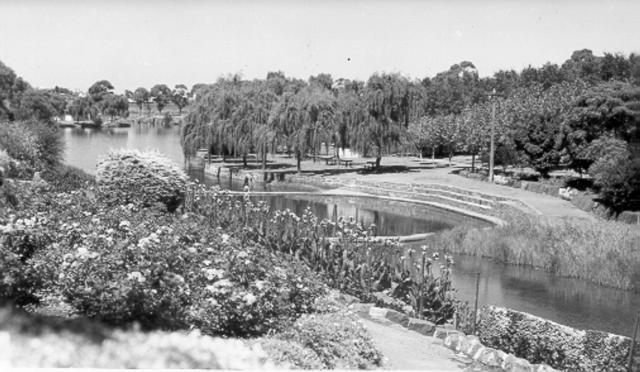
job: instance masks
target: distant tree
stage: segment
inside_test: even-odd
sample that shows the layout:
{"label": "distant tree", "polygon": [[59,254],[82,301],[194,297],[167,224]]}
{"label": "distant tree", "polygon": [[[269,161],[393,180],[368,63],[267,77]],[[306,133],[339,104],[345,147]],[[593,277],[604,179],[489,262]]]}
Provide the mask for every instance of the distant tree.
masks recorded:
{"label": "distant tree", "polygon": [[113,93],[114,87],[108,80],[102,80],[95,83],[88,89],[88,93],[96,104],[100,104],[105,98]]}
{"label": "distant tree", "polygon": [[591,88],[574,100],[567,125],[570,130],[568,137],[568,149],[572,159],[572,168],[579,170],[587,169],[595,159],[588,156],[587,149],[592,141],[605,136],[617,138],[630,143],[640,143],[640,87],[625,83],[615,82],[601,84]]}
{"label": "distant tree", "polygon": [[322,89],[331,90],[333,85],[333,79],[331,75],[326,73],[322,73],[315,76],[310,76],[309,79],[309,85],[315,85]]}
{"label": "distant tree", "polygon": [[172,90],[171,100],[179,109],[179,113],[181,114],[183,108],[189,103],[188,96],[188,91],[186,86],[182,84],[175,85],[173,92]]}
{"label": "distant tree", "polygon": [[143,87],[138,87],[133,93],[132,98],[135,102],[141,112],[143,109],[144,105],[148,103],[150,98],[150,94],[148,90],[147,89]]}
{"label": "distant tree", "polygon": [[513,141],[513,148],[518,152],[520,161],[525,165],[533,168],[546,178],[551,170],[559,165],[564,155],[566,155],[567,137],[570,128],[565,125],[572,104],[584,88],[584,85],[563,83],[545,90],[541,84],[535,84],[528,88],[521,88],[512,96],[507,98],[498,114],[502,116],[501,120],[511,123],[510,131]]}
{"label": "distant tree", "polygon": [[630,70],[631,66],[630,61],[620,54],[605,53],[601,59],[599,65],[599,77],[604,81],[616,80],[623,81],[627,81],[630,77]]}
{"label": "distant tree", "polygon": [[30,89],[23,93],[20,100],[15,110],[17,120],[37,119],[42,121],[51,122],[55,116],[63,116],[66,106],[66,101],[63,96],[52,91],[36,89]]}
{"label": "distant tree", "polygon": [[157,84],[151,88],[150,96],[156,104],[159,113],[161,113],[164,107],[171,102],[172,97],[172,93],[170,89],[166,85],[162,84]]}
{"label": "distant tree", "polygon": [[68,111],[76,121],[85,120],[91,120],[97,117],[98,111],[93,102],[90,96],[84,97],[77,97],[73,100],[71,102],[68,107]]}
{"label": "distant tree", "polygon": [[599,188],[600,197],[611,207],[618,212],[630,206],[631,202],[640,203],[640,156],[633,157],[631,152],[629,151],[627,142],[613,138],[603,138],[592,142],[587,151],[594,160],[589,167],[589,173],[592,177],[594,181],[594,185]]}
{"label": "distant tree", "polygon": [[124,117],[128,116],[128,111],[129,103],[127,98],[123,95],[113,95],[108,97],[105,103],[105,108],[104,113],[110,116],[112,121],[113,121],[116,116]]}

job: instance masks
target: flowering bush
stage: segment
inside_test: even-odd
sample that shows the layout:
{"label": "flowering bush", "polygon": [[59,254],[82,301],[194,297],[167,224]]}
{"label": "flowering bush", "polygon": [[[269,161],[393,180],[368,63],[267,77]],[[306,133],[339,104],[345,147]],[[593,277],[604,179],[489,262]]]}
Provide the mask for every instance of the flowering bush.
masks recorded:
{"label": "flowering bush", "polygon": [[36,170],[42,169],[42,163],[40,159],[41,154],[38,145],[38,138],[26,126],[16,122],[2,123],[0,126],[0,149],[5,151],[8,156],[15,161],[6,162],[11,166],[5,168],[8,177],[25,178],[30,178]]}
{"label": "flowering bush", "polygon": [[[273,329],[279,329],[293,321],[301,314],[312,311],[314,299],[326,291],[322,281],[301,262],[290,256],[269,250],[253,242],[243,242],[206,223],[201,216],[190,214],[179,216],[130,204],[113,208],[100,202],[100,193],[89,187],[66,193],[48,192],[38,196],[25,210],[18,210],[0,221],[3,231],[3,253],[29,249],[30,254],[21,267],[15,263],[22,258],[4,259],[2,263],[15,268],[16,275],[22,271],[32,273],[39,281],[37,286],[27,286],[28,292],[37,294],[42,288],[61,296],[81,314],[112,324],[124,324],[135,321],[147,328],[179,329],[194,326],[208,334],[245,335],[261,334]],[[34,236],[44,236],[33,247],[22,242],[32,242]],[[2,271],[3,280],[7,280],[12,271]]]}
{"label": "flowering bush", "polygon": [[187,178],[184,172],[169,160],[156,153],[133,150],[120,150],[111,152],[98,163],[96,175],[97,183],[105,192],[114,204],[127,204],[133,202],[139,202],[146,206],[150,206],[160,203],[164,205],[168,211],[173,212],[183,202]]}
{"label": "flowering bush", "polygon": [[372,369],[382,366],[382,355],[377,351],[363,326],[359,324],[357,316],[341,311],[326,314],[302,316],[290,329],[274,338],[265,340],[262,343],[265,349],[277,361],[286,361],[296,368],[329,369]]}
{"label": "flowering bush", "polygon": [[320,220],[308,210],[299,216],[289,210],[279,210],[272,213],[264,202],[253,203],[248,194],[243,198],[230,195],[226,191],[194,185],[188,191],[185,203],[185,209],[202,216],[215,226],[219,226],[243,241],[253,241],[273,251],[281,252],[298,257],[315,271],[320,273],[331,286],[357,296],[365,301],[375,301],[375,292],[386,291],[407,305],[396,308],[404,312],[408,304],[417,316],[441,324],[453,317],[454,309],[450,273],[453,262],[448,255],[427,257],[423,248],[422,256],[415,254],[413,249],[400,247],[397,240],[378,242],[372,238],[372,231],[364,228],[352,218],[340,218],[336,221]]}

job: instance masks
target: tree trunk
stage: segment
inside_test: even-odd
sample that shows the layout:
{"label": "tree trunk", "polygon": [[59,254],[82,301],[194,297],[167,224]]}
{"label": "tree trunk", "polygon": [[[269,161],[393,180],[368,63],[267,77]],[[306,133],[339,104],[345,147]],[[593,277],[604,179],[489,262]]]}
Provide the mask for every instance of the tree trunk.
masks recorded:
{"label": "tree trunk", "polygon": [[262,169],[266,169],[267,152],[266,145],[264,145],[262,151]]}
{"label": "tree trunk", "polygon": [[246,168],[247,168],[247,154],[245,153],[244,152],[242,157],[243,159],[243,167]]}
{"label": "tree trunk", "polygon": [[435,146],[433,146],[432,149],[432,167],[434,168],[436,167],[435,160]]}
{"label": "tree trunk", "polygon": [[297,165],[297,172],[300,173],[301,169],[301,154],[300,150],[298,150],[296,151]]}
{"label": "tree trunk", "polygon": [[475,173],[475,158],[476,156],[474,152],[472,155],[472,159],[471,172],[474,173]]}

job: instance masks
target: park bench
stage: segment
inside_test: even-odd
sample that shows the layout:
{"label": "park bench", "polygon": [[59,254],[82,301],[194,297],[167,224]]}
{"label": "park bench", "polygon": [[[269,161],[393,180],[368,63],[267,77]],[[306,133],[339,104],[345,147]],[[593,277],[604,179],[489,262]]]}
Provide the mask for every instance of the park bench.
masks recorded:
{"label": "park bench", "polygon": [[340,165],[344,165],[346,167],[351,167],[353,163],[353,160],[351,159],[339,159]]}
{"label": "park bench", "polygon": [[364,169],[367,170],[372,170],[376,168],[376,161],[366,161],[364,164]]}

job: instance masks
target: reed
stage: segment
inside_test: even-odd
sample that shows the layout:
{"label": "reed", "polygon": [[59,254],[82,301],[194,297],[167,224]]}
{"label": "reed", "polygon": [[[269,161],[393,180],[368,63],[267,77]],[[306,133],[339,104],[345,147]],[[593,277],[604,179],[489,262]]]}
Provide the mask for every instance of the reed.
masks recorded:
{"label": "reed", "polygon": [[510,222],[504,226],[487,229],[473,229],[462,226],[436,235],[429,243],[433,247],[447,252],[486,257],[510,264],[530,266],[550,272],[560,276],[578,278],[606,286],[629,290],[640,291],[640,229],[636,226],[610,221],[599,221],[593,222],[574,219],[562,219],[525,215],[511,215],[506,219]]}

